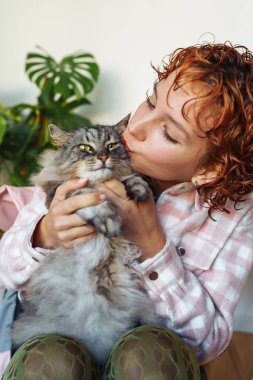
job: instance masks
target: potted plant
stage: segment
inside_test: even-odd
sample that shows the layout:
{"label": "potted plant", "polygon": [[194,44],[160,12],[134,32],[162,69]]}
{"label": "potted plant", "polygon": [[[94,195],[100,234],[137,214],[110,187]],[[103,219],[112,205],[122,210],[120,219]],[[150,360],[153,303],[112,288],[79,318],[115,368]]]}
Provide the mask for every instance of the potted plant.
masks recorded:
{"label": "potted plant", "polygon": [[92,54],[85,52],[78,52],[64,57],[59,63],[50,55],[39,47],[39,52],[31,52],[27,54],[25,65],[25,71],[29,78],[40,90],[36,104],[21,103],[10,107],[6,107],[0,104],[0,169],[9,175],[8,183],[17,186],[24,186],[28,184],[29,177],[36,169],[36,157],[40,154],[42,150],[51,146],[48,133],[48,124],[53,123],[63,127],[64,129],[69,130],[73,129],[81,125],[90,125],[92,122],[75,111],[80,106],[90,104],[87,96],[93,89],[99,77],[99,67]]}

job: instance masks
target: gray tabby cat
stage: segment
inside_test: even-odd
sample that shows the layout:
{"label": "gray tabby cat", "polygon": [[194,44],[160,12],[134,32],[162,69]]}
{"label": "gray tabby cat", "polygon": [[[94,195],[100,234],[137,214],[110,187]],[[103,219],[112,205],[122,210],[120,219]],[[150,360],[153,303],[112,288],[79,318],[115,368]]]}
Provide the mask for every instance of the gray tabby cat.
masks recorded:
{"label": "gray tabby cat", "polygon": [[[138,256],[138,251],[134,246],[120,237],[122,221],[115,207],[108,200],[96,205],[81,209],[77,213],[81,218],[94,226],[98,232],[92,240],[72,249],[59,248],[48,254],[42,264],[26,285],[22,301],[23,311],[13,325],[12,335],[14,346],[18,346],[31,337],[44,333],[59,333],[73,337],[85,345],[100,364],[106,359],[114,343],[120,336],[139,322],[145,323],[158,321],[153,306],[142,288],[139,275],[132,267]],[[96,191],[96,183],[105,181],[113,177],[121,180],[125,185],[128,196],[137,201],[146,200],[150,192],[145,181],[131,169],[129,157],[121,141],[121,136],[128,123],[129,115],[115,126],[82,127],[73,132],[66,132],[53,125],[49,126],[50,135],[59,149],[46,151],[42,156],[40,173],[33,178],[33,183],[42,187],[47,195],[45,204],[49,207],[57,187],[68,178],[89,178],[88,186],[69,195]]]}

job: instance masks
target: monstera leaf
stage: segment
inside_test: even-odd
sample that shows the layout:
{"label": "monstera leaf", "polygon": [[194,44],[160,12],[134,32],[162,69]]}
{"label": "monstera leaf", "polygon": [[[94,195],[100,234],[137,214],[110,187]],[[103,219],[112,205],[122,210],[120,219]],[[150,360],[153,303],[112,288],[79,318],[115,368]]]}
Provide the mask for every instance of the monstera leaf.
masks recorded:
{"label": "monstera leaf", "polygon": [[82,104],[89,104],[89,100],[85,96],[92,91],[98,79],[99,73],[99,68],[92,54],[83,52],[78,52],[65,57],[58,63],[57,63],[55,59],[40,48],[41,53],[32,52],[27,55],[25,67],[26,72],[30,80],[38,86],[41,92],[39,99],[40,103],[46,107],[56,108],[60,105],[68,111]]}

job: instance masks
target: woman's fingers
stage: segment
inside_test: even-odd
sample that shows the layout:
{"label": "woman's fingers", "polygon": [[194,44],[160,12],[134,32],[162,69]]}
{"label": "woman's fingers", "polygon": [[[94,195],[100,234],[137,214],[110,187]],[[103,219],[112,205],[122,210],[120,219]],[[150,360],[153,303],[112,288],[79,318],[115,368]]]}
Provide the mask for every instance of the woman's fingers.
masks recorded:
{"label": "woman's fingers", "polygon": [[58,237],[61,242],[62,245],[66,248],[72,248],[76,245],[82,243],[83,243],[93,238],[95,233],[95,229],[92,226],[86,225],[85,226],[72,228],[58,232]]}
{"label": "woman's fingers", "polygon": [[97,186],[97,190],[105,194],[108,199],[116,206],[121,213],[128,214],[135,211],[143,208],[144,206],[146,209],[149,204],[152,210],[154,206],[153,196],[150,191],[150,198],[145,201],[136,202],[130,199],[127,194],[125,188],[123,184],[116,180],[111,180]]}
{"label": "woman's fingers", "polygon": [[83,187],[87,184],[88,180],[86,179],[70,179],[62,184],[57,188],[55,193],[54,200],[62,201],[66,199],[67,198],[67,194],[71,191],[73,191]]}
{"label": "woman's fingers", "polygon": [[109,189],[110,191],[109,195],[110,194],[114,193],[116,196],[121,198],[125,200],[129,200],[125,187],[123,183],[117,180],[113,179],[112,179],[100,184],[98,184],[96,188],[100,191],[107,190]]}
{"label": "woman's fingers", "polygon": [[68,197],[69,192],[76,190],[81,189],[89,182],[85,179],[72,179],[67,181],[62,184],[57,188],[53,199],[50,206],[50,210],[54,216],[63,215],[69,215],[73,213],[82,208],[91,206],[103,201],[104,201],[103,195],[94,192],[82,194],[75,195],[71,197]]}
{"label": "woman's fingers", "polygon": [[86,225],[84,226],[72,228],[66,230],[60,231],[58,233],[59,238],[63,241],[69,241],[77,239],[83,237],[87,235],[94,234],[95,230],[92,226]]}
{"label": "woman's fingers", "polygon": [[124,212],[126,213],[130,211],[132,207],[135,207],[136,203],[128,198],[125,188],[123,184],[116,180],[114,180],[101,184],[96,185],[96,189],[106,196],[117,208],[120,212]]}
{"label": "woman's fingers", "polygon": [[73,179],[75,180],[68,180],[57,188],[55,195],[52,201],[48,212],[37,226],[34,236],[34,244],[41,247],[48,248],[56,247],[64,243],[66,246],[73,247],[77,241],[90,239],[94,232],[94,228],[90,226],[76,214],[77,210],[97,204],[104,201],[105,197],[98,193],[90,193],[80,194],[67,198],[69,192],[75,190],[83,188],[87,182],[86,180]]}
{"label": "woman's fingers", "polygon": [[57,215],[57,213],[64,214],[68,215],[73,213],[82,208],[91,206],[99,203],[105,200],[104,199],[99,193],[85,193],[87,194],[83,194],[75,195],[60,202],[55,205],[54,206],[55,210],[54,211]]}
{"label": "woman's fingers", "polygon": [[74,214],[68,215],[62,215],[57,218],[54,223],[54,228],[58,231],[59,231],[71,228],[74,226],[77,227],[79,227],[87,225],[88,224],[75,213]]}

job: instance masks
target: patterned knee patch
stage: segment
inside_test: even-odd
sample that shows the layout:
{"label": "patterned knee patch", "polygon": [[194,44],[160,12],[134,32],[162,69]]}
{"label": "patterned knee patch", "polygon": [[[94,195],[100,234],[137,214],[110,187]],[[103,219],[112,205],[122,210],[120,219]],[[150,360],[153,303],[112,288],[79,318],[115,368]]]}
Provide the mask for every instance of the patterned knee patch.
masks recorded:
{"label": "patterned knee patch", "polygon": [[189,346],[184,343],[176,334],[160,326],[152,325],[144,325],[132,330],[123,336],[115,345],[104,368],[103,380],[173,380],[196,380],[200,379],[199,366],[195,356]]}
{"label": "patterned knee patch", "polygon": [[3,380],[85,380],[97,380],[99,377],[99,370],[93,358],[85,348],[73,339],[71,338],[55,334],[46,334],[30,339],[17,350],[7,368],[4,375]]}

